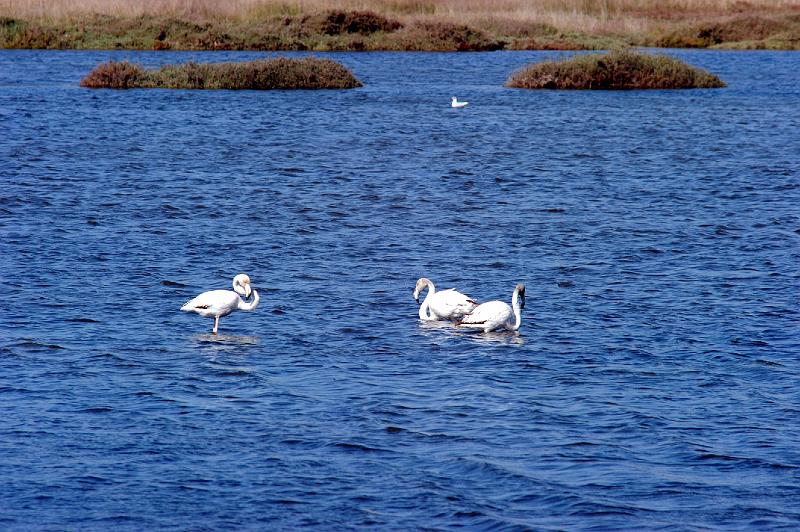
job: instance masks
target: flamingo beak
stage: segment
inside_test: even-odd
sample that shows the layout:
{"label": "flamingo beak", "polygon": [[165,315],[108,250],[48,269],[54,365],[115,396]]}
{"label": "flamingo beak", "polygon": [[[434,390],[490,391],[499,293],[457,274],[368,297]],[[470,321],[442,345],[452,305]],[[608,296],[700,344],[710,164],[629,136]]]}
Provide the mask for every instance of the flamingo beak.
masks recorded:
{"label": "flamingo beak", "polygon": [[244,288],[245,288],[245,295],[246,297],[250,297],[251,293],[251,287],[248,283]]}

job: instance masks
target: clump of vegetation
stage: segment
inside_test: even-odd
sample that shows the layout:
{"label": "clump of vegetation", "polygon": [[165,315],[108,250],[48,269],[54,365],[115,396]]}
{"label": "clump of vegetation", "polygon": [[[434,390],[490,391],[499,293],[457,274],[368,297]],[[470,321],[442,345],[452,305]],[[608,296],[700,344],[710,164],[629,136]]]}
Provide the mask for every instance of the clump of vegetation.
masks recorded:
{"label": "clump of vegetation", "polygon": [[369,35],[378,32],[392,32],[402,27],[401,23],[387,18],[370,11],[354,11],[350,12],[338,10],[333,10],[321,14],[304,16],[300,21],[301,25],[312,30],[312,32],[328,35],[353,34]]}
{"label": "clump of vegetation", "polygon": [[713,88],[724,87],[725,83],[714,75],[667,56],[642,54],[628,49],[612,51],[610,54],[577,56],[563,61],[547,61],[533,64],[513,74],[506,82],[506,86],[515,88],[538,89],[664,89],[687,88]]}
{"label": "clump of vegetation", "polygon": [[495,20],[493,19],[485,23],[488,34],[498,36],[498,39],[505,43],[505,49],[516,50],[598,50],[614,48],[623,43],[618,36],[595,35],[576,31],[562,31],[552,24],[523,21]]}
{"label": "clump of vegetation", "polygon": [[99,65],[81,81],[81,86],[89,88],[112,88],[117,89],[140,88],[258,90],[279,89],[345,89],[363,86],[345,66],[328,59],[306,58],[301,59],[275,58],[271,59],[237,63],[189,63],[178,65],[166,65],[157,70],[147,70],[138,65],[127,62],[111,62]]}
{"label": "clump of vegetation", "polygon": [[126,61],[122,62],[116,62],[113,61],[99,65],[94,70],[81,81],[80,85],[89,88],[106,88],[121,89],[136,88],[140,86],[141,81],[146,75],[145,70],[141,67]]}
{"label": "clump of vegetation", "polygon": [[622,46],[636,44],[629,41],[624,41],[619,38],[604,36],[597,36],[569,33],[558,33],[554,35],[545,35],[534,37],[512,39],[505,48],[513,50],[556,50],[563,51],[594,50],[604,50],[616,48]]}
{"label": "clump of vegetation", "polygon": [[454,24],[442,22],[421,22],[413,25],[391,36],[387,41],[387,49],[410,51],[422,50],[427,51],[491,51],[505,48],[505,42],[492,38],[482,31],[460,24]]}
{"label": "clump of vegetation", "polygon": [[800,23],[791,17],[783,18],[756,16],[739,16],[725,20],[699,23],[681,26],[655,40],[654,45],[661,47],[701,48],[712,47],[737,47],[738,43],[746,42],[754,44],[761,42],[765,48],[768,42],[782,39],[786,37],[788,33],[793,33],[795,38],[800,37]]}
{"label": "clump of vegetation", "polygon": [[305,50],[328,51],[351,50],[355,51],[368,50],[382,50],[387,48],[382,44],[388,36],[404,26],[399,22],[370,11],[352,11],[330,10],[317,13],[285,17],[278,26],[269,28],[267,22],[259,28],[263,35],[269,35],[275,38],[280,48]]}

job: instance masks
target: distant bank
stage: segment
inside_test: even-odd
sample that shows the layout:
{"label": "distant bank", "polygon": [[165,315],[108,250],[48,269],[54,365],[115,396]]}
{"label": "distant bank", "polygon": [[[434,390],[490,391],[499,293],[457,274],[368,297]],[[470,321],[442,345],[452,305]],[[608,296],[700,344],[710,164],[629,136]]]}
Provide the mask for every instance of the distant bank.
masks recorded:
{"label": "distant bank", "polygon": [[493,0],[371,0],[334,2],[317,0],[230,0],[222,3],[209,0],[154,0],[143,6],[92,0],[51,0],[46,3],[33,3],[22,0],[0,0],[0,47],[32,49],[279,50],[349,51],[372,50],[430,51],[541,50],[606,49],[621,45],[656,47],[800,50],[800,0],[753,0],[734,2],[723,0],[505,0],[499,8]]}

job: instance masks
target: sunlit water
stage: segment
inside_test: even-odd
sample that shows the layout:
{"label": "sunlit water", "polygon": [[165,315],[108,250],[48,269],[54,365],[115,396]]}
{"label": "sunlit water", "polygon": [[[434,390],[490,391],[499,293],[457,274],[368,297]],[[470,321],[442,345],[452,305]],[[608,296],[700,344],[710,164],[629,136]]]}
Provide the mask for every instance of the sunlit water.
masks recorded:
{"label": "sunlit water", "polygon": [[[0,477],[0,529],[210,529],[331,528],[676,529],[795,529],[800,527],[800,119],[797,53],[673,52],[721,76],[730,86],[719,91],[537,92],[502,88],[509,72],[555,53],[334,54],[366,84],[359,90],[328,92],[89,91],[77,82],[100,61],[128,58],[152,67],[164,62],[242,60],[259,54],[4,51],[0,53]],[[521,333],[467,334],[447,324],[422,325],[411,292],[420,275],[483,300],[509,300],[515,283],[526,282],[528,295]],[[200,291],[227,287],[238,272],[248,272],[262,297],[258,310],[224,317],[218,337],[210,334],[213,321],[177,309]],[[466,109],[451,109],[451,96],[471,102]]]}

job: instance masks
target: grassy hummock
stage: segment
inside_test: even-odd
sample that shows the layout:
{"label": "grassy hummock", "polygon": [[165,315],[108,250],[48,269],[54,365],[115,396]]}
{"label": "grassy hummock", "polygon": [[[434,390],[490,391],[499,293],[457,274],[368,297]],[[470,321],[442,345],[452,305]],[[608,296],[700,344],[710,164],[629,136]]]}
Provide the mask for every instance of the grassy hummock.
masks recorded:
{"label": "grassy hummock", "polygon": [[157,70],[147,70],[138,65],[127,62],[110,62],[99,65],[80,82],[81,86],[91,88],[112,88],[116,89],[139,88],[202,89],[251,90],[288,89],[345,89],[363,86],[345,66],[329,59],[307,58],[298,59],[286,58],[275,58],[241,63],[188,63],[177,65],[166,65]]}
{"label": "grassy hummock", "polygon": [[704,70],[688,65],[677,59],[662,55],[652,55],[639,53],[629,49],[623,49],[606,54],[580,55],[561,61],[548,61],[532,64],[512,74],[506,82],[506,87],[533,89],[588,89],[611,90],[641,89],[714,88],[725,87],[725,83],[716,76]]}

